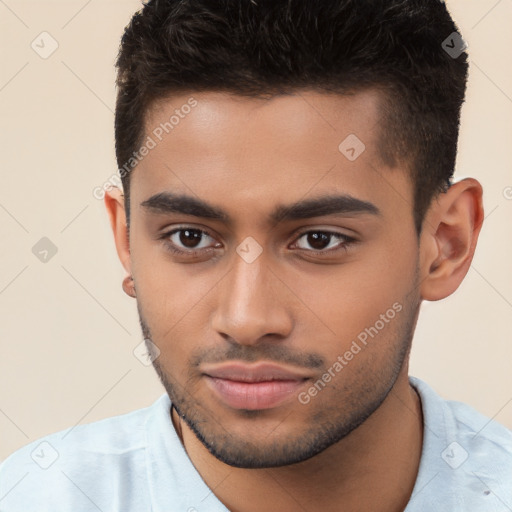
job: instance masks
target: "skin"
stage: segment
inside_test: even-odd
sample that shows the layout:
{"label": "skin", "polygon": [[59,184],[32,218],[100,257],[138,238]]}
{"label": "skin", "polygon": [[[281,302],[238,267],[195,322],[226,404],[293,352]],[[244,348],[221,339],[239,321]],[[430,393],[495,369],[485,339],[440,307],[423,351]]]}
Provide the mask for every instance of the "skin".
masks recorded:
{"label": "skin", "polygon": [[[421,300],[437,301],[455,292],[469,269],[483,219],[482,186],[471,177],[458,182],[432,201],[419,240],[413,224],[413,187],[405,162],[392,169],[383,164],[378,151],[380,93],[369,90],[345,97],[309,90],[269,100],[246,98],[215,92],[184,94],[159,101],[147,112],[146,136],[192,96],[199,104],[132,170],[130,224],[127,228],[122,192],[112,188],[105,197],[119,258],[133,281],[125,280],[124,291],[136,298],[143,333],[161,352],[153,364],[179,413],[172,411],[173,423],[193,464],[217,497],[233,512],[314,511],[348,511],[402,511],[409,500],[418,471],[423,437],[421,401],[408,382],[408,356]],[[374,325],[396,302],[403,307],[306,405],[295,395],[272,409],[247,411],[227,406],[210,391],[201,372],[206,363],[229,361],[273,361],[309,376],[300,391],[306,392],[346,352],[364,329]],[[377,206],[379,214],[349,212],[268,223],[268,217],[275,207],[329,194],[346,194]],[[152,196],[165,191],[193,196],[226,211],[232,223],[182,213],[155,211],[141,205]],[[184,251],[199,247],[199,256],[171,254],[161,237],[177,227],[208,231],[202,238],[188,238],[179,233],[166,238]],[[349,161],[337,147],[350,134],[356,134],[367,148],[355,161]],[[249,264],[235,250],[248,237],[254,237],[263,251]],[[310,234],[328,231],[354,238],[357,242],[344,247],[345,239],[333,235],[321,246]]]}

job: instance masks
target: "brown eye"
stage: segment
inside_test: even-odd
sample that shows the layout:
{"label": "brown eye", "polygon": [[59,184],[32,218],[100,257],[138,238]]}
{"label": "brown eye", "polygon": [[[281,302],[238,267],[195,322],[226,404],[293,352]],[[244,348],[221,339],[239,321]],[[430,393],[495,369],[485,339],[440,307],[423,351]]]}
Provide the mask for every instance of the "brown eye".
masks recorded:
{"label": "brown eye", "polygon": [[203,236],[203,232],[198,230],[184,229],[175,233],[179,235],[177,238],[179,242],[186,248],[191,249],[196,249],[199,242],[201,242]]}
{"label": "brown eye", "polygon": [[315,250],[322,250],[326,248],[331,240],[332,235],[324,232],[312,232],[305,235],[307,243]]}
{"label": "brown eye", "polygon": [[213,249],[215,240],[205,231],[200,229],[188,227],[179,227],[162,235],[161,238],[171,252],[178,254],[194,256],[200,253]]}
{"label": "brown eye", "polygon": [[[326,231],[309,231],[301,234],[297,240],[296,244],[299,249],[312,252],[323,252],[327,253],[341,249],[345,249],[356,240],[341,233]],[[301,239],[304,242],[300,243]]]}

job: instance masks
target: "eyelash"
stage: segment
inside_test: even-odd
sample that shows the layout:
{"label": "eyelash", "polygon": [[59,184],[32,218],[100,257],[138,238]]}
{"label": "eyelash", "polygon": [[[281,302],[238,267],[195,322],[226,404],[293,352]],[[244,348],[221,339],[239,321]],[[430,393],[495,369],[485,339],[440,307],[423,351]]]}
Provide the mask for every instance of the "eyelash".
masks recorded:
{"label": "eyelash", "polygon": [[[214,238],[206,231],[202,229],[183,226],[162,234],[160,238],[169,252],[181,256],[195,257],[201,255],[214,251],[216,247],[210,247],[197,250],[183,250],[176,247],[169,239],[173,234],[188,230],[192,231]],[[357,240],[342,233],[326,230],[317,229],[319,230],[309,230],[303,231],[296,235],[295,243],[305,235],[313,233],[320,233],[330,235],[338,238],[342,240],[342,244],[334,249],[324,250],[317,250],[299,249],[299,251],[309,254],[321,256],[328,255],[342,251],[347,252],[350,246],[354,245],[357,241]]]}

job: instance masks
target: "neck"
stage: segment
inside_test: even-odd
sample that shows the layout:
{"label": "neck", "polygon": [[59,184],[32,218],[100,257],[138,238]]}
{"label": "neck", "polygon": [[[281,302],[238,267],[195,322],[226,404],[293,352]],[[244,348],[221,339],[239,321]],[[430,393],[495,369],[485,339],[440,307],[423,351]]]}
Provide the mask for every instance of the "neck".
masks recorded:
{"label": "neck", "polygon": [[385,512],[399,512],[403,511],[411,495],[417,476],[423,440],[423,417],[420,399],[408,382],[407,373],[403,372],[382,404],[366,421],[344,438],[317,455],[303,462],[287,466],[264,469],[248,469],[232,467],[216,459],[204,446],[173,409],[172,414],[173,422],[191,461],[206,483],[231,512],[295,512],[299,510],[330,512],[339,511],[342,502],[344,512],[367,510],[379,510]]}

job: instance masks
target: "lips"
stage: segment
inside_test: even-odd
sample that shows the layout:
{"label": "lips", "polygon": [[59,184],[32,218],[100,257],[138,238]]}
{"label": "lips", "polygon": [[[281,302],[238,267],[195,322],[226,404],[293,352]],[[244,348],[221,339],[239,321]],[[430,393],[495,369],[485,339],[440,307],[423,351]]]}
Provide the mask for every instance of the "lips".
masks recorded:
{"label": "lips", "polygon": [[274,364],[266,363],[262,363],[255,365],[231,364],[225,364],[221,366],[205,366],[202,372],[211,377],[243,382],[259,382],[277,380],[302,380],[310,377],[309,375],[290,369],[285,368]]}
{"label": "lips", "polygon": [[202,369],[209,387],[222,402],[233,409],[260,410],[274,408],[296,395],[298,391],[311,376],[297,370],[269,363],[262,363],[254,365],[247,365],[234,363],[217,366],[206,366]]}

